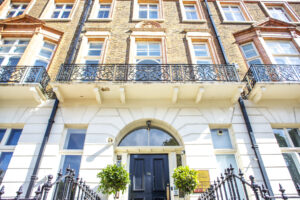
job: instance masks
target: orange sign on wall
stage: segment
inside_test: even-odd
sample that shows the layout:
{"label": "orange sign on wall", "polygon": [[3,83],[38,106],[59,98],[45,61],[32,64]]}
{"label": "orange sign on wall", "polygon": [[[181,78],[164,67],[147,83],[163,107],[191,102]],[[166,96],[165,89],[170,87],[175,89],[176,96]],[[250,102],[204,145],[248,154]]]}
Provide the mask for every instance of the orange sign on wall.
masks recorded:
{"label": "orange sign on wall", "polygon": [[195,190],[194,189],[194,193],[202,193],[206,191],[210,186],[210,182],[209,171],[207,170],[199,170],[197,171],[198,173],[198,182],[199,182]]}

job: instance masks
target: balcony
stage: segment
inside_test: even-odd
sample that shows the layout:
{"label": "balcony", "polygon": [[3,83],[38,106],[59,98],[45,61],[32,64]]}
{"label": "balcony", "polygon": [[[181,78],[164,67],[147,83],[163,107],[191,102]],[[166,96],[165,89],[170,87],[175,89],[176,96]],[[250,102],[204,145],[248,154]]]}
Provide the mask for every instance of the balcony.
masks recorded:
{"label": "balcony", "polygon": [[0,101],[7,100],[30,100],[28,101],[34,100],[38,103],[42,102],[42,101],[46,100],[47,96],[46,88],[50,80],[50,78],[47,73],[44,67],[38,66],[1,66],[0,69]]}
{"label": "balcony", "polygon": [[300,99],[300,65],[271,64],[265,65],[258,64],[256,65],[252,65],[244,77],[243,81],[247,82],[246,92],[245,92],[249,99],[250,99],[257,103],[261,100],[274,99],[285,99],[289,100],[294,99]]}
{"label": "balcony", "polygon": [[198,103],[202,100],[209,99],[219,100],[220,99],[229,99],[232,101],[236,101],[244,84],[240,82],[234,65],[181,65],[177,64],[157,65],[136,65],[116,64],[96,65],[74,64],[63,64],[60,69],[55,82],[51,84],[58,98],[62,101],[69,99],[96,99],[98,103],[102,103],[106,101],[118,100],[119,102],[124,103],[129,100],[166,100],[175,103],[180,100],[192,101]]}

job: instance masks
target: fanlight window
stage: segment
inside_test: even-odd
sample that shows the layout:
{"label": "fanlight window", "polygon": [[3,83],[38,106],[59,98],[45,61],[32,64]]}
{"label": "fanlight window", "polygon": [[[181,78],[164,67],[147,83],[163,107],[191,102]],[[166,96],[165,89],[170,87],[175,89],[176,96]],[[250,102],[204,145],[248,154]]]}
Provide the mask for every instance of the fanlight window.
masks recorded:
{"label": "fanlight window", "polygon": [[174,137],[173,137],[168,133],[160,129],[156,128],[150,128],[144,127],[135,130],[126,135],[119,144],[119,146],[179,146],[179,144]]}

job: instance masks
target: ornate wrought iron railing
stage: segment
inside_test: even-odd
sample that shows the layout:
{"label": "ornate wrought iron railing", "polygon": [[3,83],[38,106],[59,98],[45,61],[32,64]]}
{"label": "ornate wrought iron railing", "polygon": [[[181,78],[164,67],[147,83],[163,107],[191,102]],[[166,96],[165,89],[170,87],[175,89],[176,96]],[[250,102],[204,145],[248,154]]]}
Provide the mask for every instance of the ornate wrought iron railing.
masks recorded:
{"label": "ornate wrought iron railing", "polygon": [[42,91],[46,93],[46,88],[50,80],[50,78],[45,68],[41,66],[0,66],[0,84],[6,83],[4,84],[15,83],[23,84],[32,83],[39,83]]}
{"label": "ornate wrought iron railing", "polygon": [[258,82],[300,82],[300,64],[298,65],[275,64],[274,64],[252,64],[250,68],[246,74],[243,79],[243,81],[247,82],[247,93],[249,93],[253,88],[257,81]]}
{"label": "ornate wrought iron railing", "polygon": [[218,65],[212,64],[191,65],[185,64],[170,64],[148,65],[115,64],[96,65],[90,64],[63,64],[57,76],[56,81],[62,82],[77,81],[89,81],[93,82],[98,81],[113,81],[117,82],[130,81],[169,82],[208,81],[230,81],[237,82],[239,79],[234,65],[226,65],[222,64]]}
{"label": "ornate wrought iron railing", "polygon": [[289,195],[285,194],[285,189],[279,184],[279,195],[270,196],[267,188],[263,185],[259,185],[255,182],[255,178],[253,176],[249,176],[250,182],[247,182],[244,177],[244,175],[240,169],[238,175],[234,173],[234,168],[231,166],[225,170],[224,174],[221,174],[220,179],[218,176],[217,180],[212,183],[209,189],[198,197],[199,200],[248,200],[250,199],[261,200],[292,199],[300,199],[300,185],[297,183],[296,189],[298,194],[293,195]]}
{"label": "ornate wrought iron railing", "polygon": [[[17,195],[12,198],[5,198],[1,197],[5,194],[4,186],[1,187],[0,192],[0,200],[45,200],[49,199],[56,200],[101,200],[98,194],[89,188],[82,179],[76,178],[75,173],[73,169],[67,168],[65,176],[59,171],[57,178],[54,182],[53,180],[53,176],[49,175],[46,182],[37,188],[35,192],[35,196],[31,198],[22,198],[23,190],[22,185],[16,193]],[[54,190],[51,197],[49,194],[54,187]]]}

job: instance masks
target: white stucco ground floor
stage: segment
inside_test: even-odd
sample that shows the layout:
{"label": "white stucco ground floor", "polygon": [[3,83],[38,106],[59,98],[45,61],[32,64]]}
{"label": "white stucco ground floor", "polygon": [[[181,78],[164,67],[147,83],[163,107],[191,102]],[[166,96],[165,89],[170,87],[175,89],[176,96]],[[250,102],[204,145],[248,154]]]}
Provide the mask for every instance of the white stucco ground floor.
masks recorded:
{"label": "white stucco ground floor", "polygon": [[[230,163],[244,172],[246,179],[252,174],[260,185],[263,181],[239,105],[221,101],[205,101],[198,104],[186,102],[180,102],[175,104],[159,101],[140,101],[123,104],[116,102],[108,102],[100,105],[93,101],[77,101],[73,100],[59,104],[54,123],[41,162],[35,187],[42,183],[48,174],[56,175],[60,169],[69,165],[73,166],[90,187],[97,190],[99,180],[96,176],[98,172],[109,164],[122,163],[129,172],[132,165],[133,155],[166,155],[170,187],[174,187],[172,176],[173,170],[181,163],[195,170],[208,171],[209,175],[209,182],[215,180]],[[274,192],[279,193],[277,184],[281,183],[286,190],[286,194],[296,194],[294,173],[299,173],[299,152],[300,104],[295,101],[266,101],[255,104],[250,101],[245,101],[246,107],[260,153]],[[49,100],[39,105],[24,101],[0,102],[1,158],[1,166],[6,170],[2,183],[5,187],[5,196],[15,196],[18,186],[23,185],[23,191],[27,189],[52,109],[54,100]],[[168,137],[175,140],[176,144],[166,145]],[[128,199],[130,191],[128,190],[119,198]],[[171,190],[171,199],[177,198],[175,190]],[[124,144],[120,145],[129,134],[133,134]],[[197,199],[199,194],[191,194],[191,199]],[[140,131],[149,138],[140,137]],[[288,161],[295,163],[292,167]],[[151,123],[149,128],[147,121]],[[109,197],[101,195],[105,199]]]}

